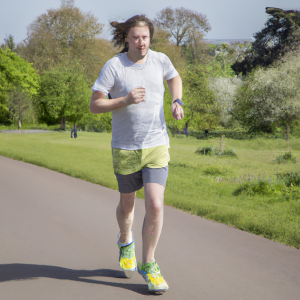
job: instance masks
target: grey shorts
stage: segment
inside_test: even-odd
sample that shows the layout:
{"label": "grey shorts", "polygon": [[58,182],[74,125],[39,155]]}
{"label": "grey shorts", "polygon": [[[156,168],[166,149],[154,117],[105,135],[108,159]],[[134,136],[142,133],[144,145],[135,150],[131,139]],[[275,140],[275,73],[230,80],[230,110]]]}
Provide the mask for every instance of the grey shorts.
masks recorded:
{"label": "grey shorts", "polygon": [[168,166],[160,168],[147,168],[145,167],[138,171],[134,173],[126,175],[123,175],[115,173],[118,182],[119,190],[120,193],[131,193],[136,191],[140,189],[144,186],[145,183],[157,183],[166,186],[166,183],[168,175]]}

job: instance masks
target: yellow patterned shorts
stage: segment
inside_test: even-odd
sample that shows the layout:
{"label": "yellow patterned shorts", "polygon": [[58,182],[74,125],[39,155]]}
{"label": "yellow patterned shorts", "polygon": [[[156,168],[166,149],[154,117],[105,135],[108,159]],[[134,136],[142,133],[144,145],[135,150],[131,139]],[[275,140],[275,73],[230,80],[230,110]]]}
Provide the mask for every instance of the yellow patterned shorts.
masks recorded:
{"label": "yellow patterned shorts", "polygon": [[112,148],[113,162],[114,172],[118,174],[126,175],[134,173],[144,168],[154,168],[152,169],[162,168],[167,166],[170,159],[168,149],[168,145],[163,145],[159,146],[137,150],[127,150]]}

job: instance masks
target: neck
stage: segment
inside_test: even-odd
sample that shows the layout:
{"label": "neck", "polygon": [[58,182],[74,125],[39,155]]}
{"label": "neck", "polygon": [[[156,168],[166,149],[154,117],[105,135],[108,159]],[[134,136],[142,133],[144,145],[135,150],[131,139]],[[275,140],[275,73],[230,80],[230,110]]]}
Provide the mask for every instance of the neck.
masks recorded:
{"label": "neck", "polygon": [[128,48],[127,56],[133,63],[138,64],[143,64],[146,60],[148,52],[147,53],[147,54],[143,56],[143,55],[138,54],[134,52],[129,49]]}

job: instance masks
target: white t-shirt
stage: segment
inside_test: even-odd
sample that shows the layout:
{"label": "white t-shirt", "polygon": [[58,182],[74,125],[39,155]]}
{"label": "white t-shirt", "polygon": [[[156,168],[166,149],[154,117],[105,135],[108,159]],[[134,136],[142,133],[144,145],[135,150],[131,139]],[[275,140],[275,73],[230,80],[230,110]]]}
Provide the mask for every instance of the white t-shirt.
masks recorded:
{"label": "white t-shirt", "polygon": [[113,99],[126,96],[133,89],[139,87],[144,87],[146,91],[146,101],[138,104],[133,104],[123,108],[116,109],[112,111],[112,140],[111,144],[113,148],[129,150],[135,150],[148,148],[167,144],[169,146],[169,140],[166,128],[163,105],[164,95],[164,87],[163,80],[169,80],[177,76],[178,73],[168,57],[162,53],[153,51],[149,49],[145,63],[141,64],[135,64],[128,58],[126,53],[120,53],[108,61],[102,69],[97,79],[92,88],[92,92],[100,91],[107,95],[109,93]]}

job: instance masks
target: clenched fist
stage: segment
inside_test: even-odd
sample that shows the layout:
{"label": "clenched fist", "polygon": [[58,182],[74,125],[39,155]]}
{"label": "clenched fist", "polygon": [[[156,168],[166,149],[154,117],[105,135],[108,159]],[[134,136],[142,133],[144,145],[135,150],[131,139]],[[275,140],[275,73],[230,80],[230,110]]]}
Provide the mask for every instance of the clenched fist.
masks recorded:
{"label": "clenched fist", "polygon": [[146,93],[145,88],[139,87],[134,89],[127,94],[124,99],[127,105],[136,104],[140,103],[141,102],[145,102],[145,97]]}
{"label": "clenched fist", "polygon": [[184,116],[183,110],[179,103],[175,102],[175,104],[173,101],[172,105],[171,110],[173,117],[177,120],[179,120],[183,118]]}

